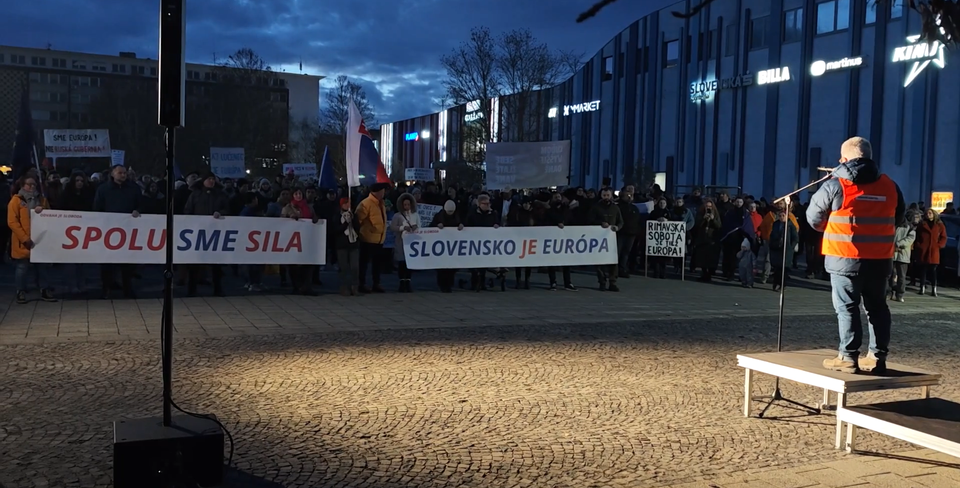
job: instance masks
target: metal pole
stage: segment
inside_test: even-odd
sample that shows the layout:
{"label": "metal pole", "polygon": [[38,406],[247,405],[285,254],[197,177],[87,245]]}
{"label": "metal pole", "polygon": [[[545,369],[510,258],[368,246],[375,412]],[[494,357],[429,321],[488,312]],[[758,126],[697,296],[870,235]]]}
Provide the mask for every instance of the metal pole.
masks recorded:
{"label": "metal pole", "polygon": [[166,229],[164,285],[162,355],[163,409],[163,426],[167,427],[171,426],[172,389],[173,326],[173,298],[174,210],[174,167],[175,127],[167,127],[165,140],[166,146]]}

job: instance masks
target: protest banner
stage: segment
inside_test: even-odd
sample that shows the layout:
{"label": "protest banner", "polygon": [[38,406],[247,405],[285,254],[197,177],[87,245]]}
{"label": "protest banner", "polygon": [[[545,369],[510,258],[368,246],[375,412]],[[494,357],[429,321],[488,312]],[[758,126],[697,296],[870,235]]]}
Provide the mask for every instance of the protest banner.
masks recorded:
{"label": "protest banner", "polygon": [[284,163],[282,167],[283,174],[287,174],[292,171],[295,177],[302,179],[305,178],[317,178],[317,167],[315,163]]}
{"label": "protest banner", "polygon": [[[260,217],[224,217],[175,215],[174,262],[178,264],[251,264],[318,265],[325,263],[326,229],[322,220],[315,224],[311,221]],[[161,264],[165,262],[166,217],[162,215],[142,215],[137,218],[127,214],[45,210],[39,214],[31,214],[31,238],[36,246],[31,251],[31,262],[46,263],[84,263]]]}
{"label": "protest banner", "polygon": [[125,150],[119,150],[115,149],[111,151],[111,167],[118,166],[123,166],[125,162]]}
{"label": "protest banner", "polygon": [[245,158],[245,153],[244,148],[226,148],[210,147],[210,167],[212,172],[219,178],[227,178],[236,179],[246,177]]}
{"label": "protest banner", "polygon": [[395,246],[395,236],[394,232],[390,228],[390,223],[392,222],[393,218],[396,213],[392,211],[386,213],[386,230],[384,244],[384,249],[393,249]]}
{"label": "protest banner", "polygon": [[421,182],[435,181],[435,174],[433,169],[429,168],[405,168],[404,173],[404,179],[408,181],[423,181]]}
{"label": "protest banner", "polygon": [[418,212],[421,227],[428,227],[437,213],[438,213],[442,210],[442,206],[417,203],[417,214]]}
{"label": "protest banner", "polygon": [[541,188],[568,185],[570,162],[570,140],[563,141],[487,143],[486,148],[486,189],[491,190],[501,190],[508,187],[516,189],[527,188]]}
{"label": "protest banner", "polygon": [[[654,220],[647,221],[646,242],[646,260],[650,257],[684,258],[686,245],[686,224],[682,221],[670,221],[662,222]],[[681,279],[684,279],[683,271],[685,264],[681,268]],[[647,268],[645,261],[645,273]]]}
{"label": "protest banner", "polygon": [[109,136],[109,131],[105,129],[44,129],[44,135],[45,157],[50,158],[77,157],[104,157],[108,158],[112,157]]}
{"label": "protest banner", "polygon": [[434,269],[524,267],[608,265],[617,263],[616,235],[612,230],[594,226],[572,226],[561,228],[551,227],[537,227],[465,228],[461,230],[454,228],[428,228],[404,235],[404,250],[407,266],[411,269]]}

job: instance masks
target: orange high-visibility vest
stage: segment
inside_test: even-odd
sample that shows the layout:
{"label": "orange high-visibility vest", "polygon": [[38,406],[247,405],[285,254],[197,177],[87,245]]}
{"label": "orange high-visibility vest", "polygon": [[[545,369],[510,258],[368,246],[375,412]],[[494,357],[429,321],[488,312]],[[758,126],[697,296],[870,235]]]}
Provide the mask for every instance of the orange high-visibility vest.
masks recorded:
{"label": "orange high-visibility vest", "polygon": [[867,184],[857,184],[849,180],[837,178],[843,193],[843,203],[839,209],[831,212],[824,233],[822,243],[822,255],[827,256],[866,259],[892,259],[894,255],[896,226],[895,217],[898,200],[896,184],[885,175],[881,175],[877,181]]}

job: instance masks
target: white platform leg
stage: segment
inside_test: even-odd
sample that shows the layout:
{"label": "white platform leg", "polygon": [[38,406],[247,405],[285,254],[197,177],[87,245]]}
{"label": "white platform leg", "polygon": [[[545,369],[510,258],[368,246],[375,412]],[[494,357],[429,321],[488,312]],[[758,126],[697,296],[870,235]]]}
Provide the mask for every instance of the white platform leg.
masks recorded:
{"label": "white platform leg", "polygon": [[[835,448],[838,450],[842,448],[842,443],[843,431],[842,433],[843,422],[839,419],[839,415],[838,415],[836,427],[836,431]],[[838,413],[841,408],[846,408],[846,398],[845,393],[839,392],[837,394],[837,402],[836,406]]]}
{"label": "white platform leg", "polygon": [[855,437],[857,429],[855,425],[851,423],[847,423],[846,448],[847,453],[852,453],[855,448]]}
{"label": "white platform leg", "polygon": [[753,372],[750,368],[745,370],[744,397],[744,401],[743,412],[745,417],[750,417],[751,406],[752,398],[752,380]]}
{"label": "white platform leg", "polygon": [[930,398],[930,390],[929,386],[922,386],[921,389],[921,397],[922,399],[926,399]]}
{"label": "white platform leg", "polygon": [[830,406],[830,391],[824,388],[823,393],[823,398],[821,406],[820,405],[821,410],[828,410]]}

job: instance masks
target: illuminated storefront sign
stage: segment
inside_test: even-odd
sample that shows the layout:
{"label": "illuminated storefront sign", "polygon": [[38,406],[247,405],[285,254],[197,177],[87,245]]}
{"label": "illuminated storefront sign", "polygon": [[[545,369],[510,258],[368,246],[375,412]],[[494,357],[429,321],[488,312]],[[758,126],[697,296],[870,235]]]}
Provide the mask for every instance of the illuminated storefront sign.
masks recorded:
{"label": "illuminated storefront sign", "polygon": [[415,141],[419,140],[419,133],[417,132],[411,132],[413,133],[409,133],[405,134],[405,141]]}
{"label": "illuminated storefront sign", "polygon": [[946,208],[946,204],[954,201],[954,196],[953,192],[931,192],[931,201],[930,208],[938,212],[942,212]]}
{"label": "illuminated storefront sign", "polygon": [[477,100],[466,103],[466,114],[464,117],[464,122],[472,122],[484,118],[484,114],[481,110],[482,106],[481,104],[481,100]]}
{"label": "illuminated storefront sign", "polygon": [[906,87],[931,63],[942,69],[945,65],[944,46],[940,42],[935,40],[930,42],[920,42],[920,35],[907,36],[908,45],[895,48],[893,53],[892,62],[913,62],[911,69],[906,78],[903,86]]}
{"label": "illuminated storefront sign", "polygon": [[853,57],[851,58],[845,58],[835,61],[828,61],[818,60],[813,62],[810,67],[810,74],[813,76],[820,76],[829,71],[844,69],[855,68],[860,67],[863,63],[863,57]]}
{"label": "illuminated storefront sign", "polygon": [[567,116],[572,113],[577,114],[587,112],[599,111],[600,101],[596,99],[595,101],[587,102],[571,105],[563,105],[563,116]]}
{"label": "illuminated storefront sign", "polygon": [[759,71],[757,77],[757,83],[760,85],[777,83],[791,80],[788,66],[781,68],[776,68]]}
{"label": "illuminated storefront sign", "polygon": [[695,82],[690,84],[690,97],[691,101],[705,101],[711,99],[714,93],[719,90],[724,90],[745,87],[753,84],[754,78],[752,74],[747,73],[733,77],[717,80],[716,79],[702,82]]}
{"label": "illuminated storefront sign", "polygon": [[548,118],[553,118],[557,117],[558,111],[558,107],[551,107],[548,112]]}

